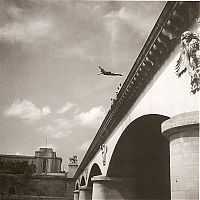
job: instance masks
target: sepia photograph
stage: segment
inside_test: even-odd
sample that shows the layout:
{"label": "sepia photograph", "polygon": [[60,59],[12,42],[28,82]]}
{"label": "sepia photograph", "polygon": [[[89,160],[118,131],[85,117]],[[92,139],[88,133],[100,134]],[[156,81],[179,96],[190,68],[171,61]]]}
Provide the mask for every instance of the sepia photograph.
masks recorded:
{"label": "sepia photograph", "polygon": [[199,116],[200,64],[200,1],[129,1],[107,0],[0,0],[0,200],[188,200],[199,200]]}

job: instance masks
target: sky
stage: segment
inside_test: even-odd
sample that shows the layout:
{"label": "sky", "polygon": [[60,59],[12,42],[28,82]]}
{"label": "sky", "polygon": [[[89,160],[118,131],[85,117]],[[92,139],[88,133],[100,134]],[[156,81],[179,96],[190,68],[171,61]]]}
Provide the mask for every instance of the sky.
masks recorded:
{"label": "sky", "polygon": [[[45,147],[47,138],[47,146],[52,147],[59,157],[63,159],[63,169],[68,170],[69,157],[77,154],[79,164],[98,130],[111,105],[111,98],[115,98],[117,89],[120,83],[123,83],[161,12],[166,2],[140,1],[76,1],[42,0],[38,1],[22,0],[0,0],[0,7],[0,132],[0,154],[32,155],[41,147]],[[109,71],[123,74],[122,78],[99,75],[99,65]]]}

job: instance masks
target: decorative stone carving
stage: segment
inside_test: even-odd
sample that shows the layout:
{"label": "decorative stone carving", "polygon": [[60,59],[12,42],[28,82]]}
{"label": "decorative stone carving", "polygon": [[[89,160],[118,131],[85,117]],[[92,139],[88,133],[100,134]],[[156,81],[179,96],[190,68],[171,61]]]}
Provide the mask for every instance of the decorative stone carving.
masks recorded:
{"label": "decorative stone carving", "polygon": [[180,56],[178,60],[175,68],[177,76],[180,77],[184,72],[188,71],[188,72],[191,77],[191,92],[194,94],[198,91],[200,90],[200,35],[197,34],[189,31],[185,31],[181,36],[181,45]]}
{"label": "decorative stone carving", "polygon": [[73,157],[69,158],[70,162],[70,164],[77,164],[77,156],[75,154]]}
{"label": "decorative stone carving", "polygon": [[103,166],[107,165],[106,164],[106,158],[107,150],[107,146],[104,144],[103,143],[100,147],[101,152],[102,154],[103,162]]}

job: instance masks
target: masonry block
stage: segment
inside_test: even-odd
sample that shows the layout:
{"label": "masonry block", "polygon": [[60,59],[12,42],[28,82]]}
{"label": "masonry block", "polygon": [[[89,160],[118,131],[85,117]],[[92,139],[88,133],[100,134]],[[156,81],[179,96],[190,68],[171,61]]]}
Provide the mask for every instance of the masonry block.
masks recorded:
{"label": "masonry block", "polygon": [[165,121],[162,125],[162,129],[163,135],[169,139],[170,143],[170,166],[171,188],[171,199],[174,200],[179,199],[186,200],[191,200],[198,199],[199,183],[199,123],[199,112],[189,112],[191,113],[186,113],[175,116]]}

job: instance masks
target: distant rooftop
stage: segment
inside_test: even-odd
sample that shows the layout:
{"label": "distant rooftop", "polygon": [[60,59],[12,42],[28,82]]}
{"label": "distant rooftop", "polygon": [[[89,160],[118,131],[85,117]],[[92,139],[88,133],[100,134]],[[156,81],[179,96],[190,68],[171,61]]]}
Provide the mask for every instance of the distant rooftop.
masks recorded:
{"label": "distant rooftop", "polygon": [[41,152],[53,152],[53,149],[51,148],[46,147],[42,147],[38,150]]}
{"label": "distant rooftop", "polygon": [[60,157],[56,157],[56,152],[54,152],[52,148],[46,147],[42,147],[38,149],[40,150],[39,151],[35,151],[35,156],[19,155],[14,155],[0,154],[0,157],[3,158],[8,158],[19,159],[19,158],[23,159],[21,158],[26,159],[32,159],[38,157],[36,158],[41,158],[46,157],[54,159],[54,158],[57,159],[63,159]]}

